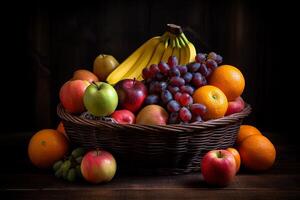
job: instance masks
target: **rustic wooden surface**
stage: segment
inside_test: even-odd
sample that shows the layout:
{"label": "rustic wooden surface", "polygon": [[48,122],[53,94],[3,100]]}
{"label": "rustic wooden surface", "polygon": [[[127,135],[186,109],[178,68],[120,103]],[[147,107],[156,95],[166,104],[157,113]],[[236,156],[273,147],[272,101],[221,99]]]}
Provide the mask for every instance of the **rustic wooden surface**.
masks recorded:
{"label": "rustic wooden surface", "polygon": [[0,135],[2,164],[0,169],[1,197],[5,196],[8,199],[69,199],[77,200],[78,199],[111,199],[202,199],[273,199],[300,199],[300,178],[299,169],[300,165],[299,158],[299,147],[286,139],[283,134],[270,133],[266,134],[276,146],[277,152],[278,153],[276,162],[273,168],[266,172],[257,174],[248,172],[243,170],[237,175],[233,183],[227,187],[223,188],[214,188],[209,186],[204,182],[200,173],[172,176],[148,176],[119,174],[110,182],[106,184],[94,185],[89,184],[83,181],[74,183],[71,183],[55,178],[52,172],[39,170],[35,168],[30,164],[26,155],[27,144],[32,133],[20,133],[7,136]]}

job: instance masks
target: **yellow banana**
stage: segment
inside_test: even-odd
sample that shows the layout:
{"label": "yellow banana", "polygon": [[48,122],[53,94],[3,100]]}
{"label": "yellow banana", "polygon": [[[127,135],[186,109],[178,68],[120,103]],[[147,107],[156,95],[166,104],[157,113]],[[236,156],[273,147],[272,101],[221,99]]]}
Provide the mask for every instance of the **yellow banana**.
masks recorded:
{"label": "yellow banana", "polygon": [[181,35],[189,51],[189,62],[191,62],[195,61],[196,51],[196,50],[193,44],[190,42],[188,40],[184,34],[183,32]]}
{"label": "yellow banana", "polygon": [[168,45],[164,52],[163,57],[162,55],[161,61],[163,61],[167,63],[168,60],[171,55],[172,55],[173,49],[171,42],[171,38],[169,38],[168,41]]}
{"label": "yellow banana", "polygon": [[128,72],[139,59],[146,49],[146,48],[152,41],[157,39],[161,37],[159,36],[151,38],[147,41],[141,46],[136,50],[112,72],[110,74],[107,78],[106,81],[110,84],[115,84],[122,79],[127,72],[128,74]]}
{"label": "yellow banana", "polygon": [[140,81],[144,80],[142,76],[142,74],[136,78],[138,79],[136,80]]}
{"label": "yellow banana", "polygon": [[178,37],[178,39],[181,45],[180,54],[180,63],[178,64],[183,65],[184,65],[188,64],[190,59],[189,58],[189,54],[188,50],[189,51],[182,38],[180,37]]}
{"label": "yellow banana", "polygon": [[165,42],[163,39],[157,46],[153,55],[151,59],[147,65],[146,67],[148,67],[152,65],[153,64],[158,64],[161,60],[163,55],[166,48],[165,46]]}
{"label": "yellow banana", "polygon": [[179,64],[180,62],[180,47],[177,36],[176,38],[173,39],[173,43],[175,43],[172,54],[172,56],[176,56]]}
{"label": "yellow banana", "polygon": [[145,46],[145,50],[141,55],[137,61],[130,69],[125,75],[122,79],[131,79],[136,78],[140,75],[142,74],[142,70],[146,67],[150,60],[157,46],[161,41],[161,37],[156,37],[150,40],[152,41]]}

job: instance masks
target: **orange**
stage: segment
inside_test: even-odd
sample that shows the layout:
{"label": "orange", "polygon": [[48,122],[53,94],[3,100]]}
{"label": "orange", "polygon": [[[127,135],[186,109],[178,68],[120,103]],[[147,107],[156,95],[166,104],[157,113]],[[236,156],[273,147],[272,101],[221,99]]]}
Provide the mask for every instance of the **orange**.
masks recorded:
{"label": "orange", "polygon": [[228,103],[227,99],[224,93],[218,88],[214,86],[208,85],[207,85],[197,89],[194,93],[193,96],[194,103],[200,103],[206,106],[207,110],[207,111],[203,117],[206,120],[219,118],[224,116],[227,110],[228,104]]}
{"label": "orange", "polygon": [[230,148],[225,149],[230,152],[234,157],[236,164],[236,172],[238,172],[240,167],[241,161],[240,155],[238,151],[234,148],[230,147]]}
{"label": "orange", "polygon": [[51,129],[43,129],[45,130],[40,130],[40,131],[33,135],[29,143],[28,150],[28,154],[31,161],[34,165],[40,168],[47,168],[51,167],[54,163],[55,162],[63,158],[66,153],[67,153],[69,146],[69,145],[68,141],[64,135],[55,130]]}
{"label": "orange", "polygon": [[260,131],[255,127],[250,125],[241,125],[239,131],[238,136],[237,134],[236,145],[240,145],[243,140],[248,137],[252,135],[262,135]]}
{"label": "orange", "polygon": [[244,89],[245,85],[245,80],[242,73],[241,74],[240,70],[233,66],[227,65],[222,65],[214,70],[209,80],[209,84],[217,87],[223,91],[229,101],[233,101],[234,100],[241,95]]}
{"label": "orange", "polygon": [[241,158],[242,164],[247,168],[251,170],[258,171],[260,171],[268,169],[272,166],[275,160],[276,155],[276,151],[274,146],[265,136],[261,135],[253,135],[248,137],[244,140],[243,141],[239,147],[239,151]]}
{"label": "orange", "polygon": [[68,139],[69,139],[66,133],[64,126],[62,122],[60,122],[59,125],[58,125],[56,130],[61,133]]}

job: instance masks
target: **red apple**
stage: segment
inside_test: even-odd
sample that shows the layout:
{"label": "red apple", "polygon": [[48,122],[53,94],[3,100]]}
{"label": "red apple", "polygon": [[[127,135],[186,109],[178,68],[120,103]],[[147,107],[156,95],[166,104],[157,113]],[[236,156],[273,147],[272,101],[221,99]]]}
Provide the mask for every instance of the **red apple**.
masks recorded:
{"label": "red apple", "polygon": [[225,186],[232,182],[235,176],[236,172],[236,164],[234,156],[229,152],[225,150],[212,150],[207,153],[203,158],[201,162],[201,170],[204,180],[208,183],[214,185],[221,186]]}
{"label": "red apple", "polygon": [[245,103],[243,99],[241,98],[243,97],[239,97],[237,98],[233,101],[230,101],[228,104],[227,112],[226,112],[225,116],[230,115],[234,113],[236,113],[240,112],[244,109],[245,105]]}
{"label": "red apple", "polygon": [[135,122],[135,116],[131,111],[127,110],[117,110],[110,116],[114,119],[120,124],[134,124]]}
{"label": "red apple", "polygon": [[88,81],[79,80],[75,80],[73,81],[69,81],[67,82],[61,87],[59,95],[61,103],[66,110],[71,113],[80,113],[84,111],[85,109],[84,105],[83,100],[84,93],[89,83]]}
{"label": "red apple", "polygon": [[133,79],[125,79],[118,82],[115,86],[115,88],[118,94],[119,104],[119,108],[122,109],[126,109],[134,113],[140,109],[147,95],[147,89],[145,85],[141,82],[137,80]]}
{"label": "red apple", "polygon": [[109,181],[114,177],[116,170],[117,166],[116,162],[114,158],[109,152],[101,150],[94,150],[96,151],[91,151],[84,155],[84,156],[81,163],[81,171],[84,178],[86,180],[89,182],[94,183],[108,182]]}

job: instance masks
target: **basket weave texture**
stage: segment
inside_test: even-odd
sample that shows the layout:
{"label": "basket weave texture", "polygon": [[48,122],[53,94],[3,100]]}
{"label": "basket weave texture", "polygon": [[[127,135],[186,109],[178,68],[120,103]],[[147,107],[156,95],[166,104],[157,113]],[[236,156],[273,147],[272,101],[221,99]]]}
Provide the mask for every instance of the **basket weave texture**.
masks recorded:
{"label": "basket weave texture", "polygon": [[233,146],[240,126],[244,118],[249,115],[251,111],[251,107],[247,104],[242,112],[221,118],[200,123],[168,125],[146,125],[132,124],[124,125],[98,120],[91,120],[67,113],[60,103],[57,108],[57,114],[62,119],[66,132],[72,143],[87,148],[102,148],[112,153],[117,161],[119,169],[135,173],[150,174],[178,174],[187,173],[200,170],[200,162],[205,153],[213,149],[224,149],[228,147]]}

